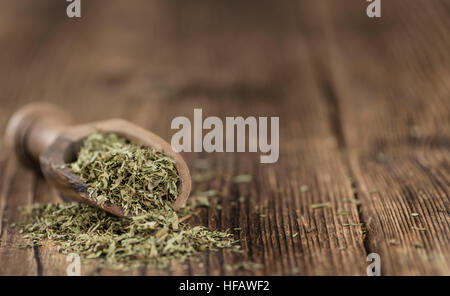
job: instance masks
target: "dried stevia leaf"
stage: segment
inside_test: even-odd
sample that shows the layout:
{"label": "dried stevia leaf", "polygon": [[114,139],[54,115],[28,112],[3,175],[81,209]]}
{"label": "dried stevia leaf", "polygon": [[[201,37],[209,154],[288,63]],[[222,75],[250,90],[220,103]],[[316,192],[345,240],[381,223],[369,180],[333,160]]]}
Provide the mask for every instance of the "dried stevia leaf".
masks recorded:
{"label": "dried stevia leaf", "polygon": [[172,259],[182,261],[201,251],[208,250],[216,250],[220,248],[234,248],[237,241],[233,239],[231,233],[210,230],[202,226],[192,226],[179,220],[177,213],[169,207],[165,211],[152,212],[129,219],[117,217],[85,204],[71,203],[67,204],[51,204],[47,205],[37,204],[28,207],[23,211],[26,216],[26,220],[22,226],[23,237],[29,240],[31,245],[40,245],[43,240],[49,239],[58,245],[61,253],[76,253],[85,259],[100,258],[107,267],[115,269],[126,269],[143,263],[147,263],[156,268],[165,268]]}
{"label": "dried stevia leaf", "polygon": [[[42,205],[37,204],[23,208],[22,212],[26,218],[20,231],[32,246],[40,245],[43,240],[49,239],[58,245],[58,250],[63,253],[77,253],[84,259],[100,258],[103,264],[110,268],[127,270],[145,263],[158,268],[165,268],[173,259],[183,261],[200,251],[230,248],[239,251],[239,247],[229,232],[213,231],[201,226],[191,226],[185,222],[193,213],[197,206],[189,203],[175,213],[171,205],[178,194],[177,185],[179,181],[179,176],[172,159],[158,152],[132,144],[114,134],[94,134],[85,141],[78,158],[70,167],[89,187],[90,198],[100,203],[109,202],[121,206],[129,213],[135,215],[130,219],[117,217],[85,204],[71,203]],[[213,195],[211,190],[206,196]]]}
{"label": "dried stevia leaf", "polygon": [[124,138],[119,137],[115,134],[101,134],[97,133],[88,137],[84,142],[76,161],[70,164],[70,168],[89,186],[89,197],[101,205],[107,201],[124,209],[126,215],[139,215],[153,209],[162,207],[162,200],[174,201],[178,195],[179,176],[175,166],[175,162],[169,157],[152,149],[139,146],[129,142]]}

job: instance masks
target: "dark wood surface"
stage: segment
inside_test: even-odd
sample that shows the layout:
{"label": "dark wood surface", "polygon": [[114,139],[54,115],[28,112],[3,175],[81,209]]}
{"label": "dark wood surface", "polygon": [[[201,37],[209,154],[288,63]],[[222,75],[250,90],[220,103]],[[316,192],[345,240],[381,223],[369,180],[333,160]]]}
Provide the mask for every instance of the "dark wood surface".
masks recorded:
{"label": "dark wood surface", "polygon": [[[450,275],[450,165],[450,3],[444,0],[382,1],[382,19],[369,19],[365,13],[367,2],[362,0],[278,1],[107,1],[82,1],[83,17],[77,20],[65,17],[65,1],[4,1],[0,2],[0,127],[3,131],[7,120],[16,109],[28,102],[44,101],[53,103],[75,114],[78,123],[121,117],[145,127],[169,141],[174,131],[170,129],[170,121],[177,116],[193,117],[193,107],[201,107],[205,116],[280,116],[280,158],[276,164],[260,164],[258,153],[184,153],[192,174],[196,174],[195,162],[199,157],[212,160],[214,173],[212,180],[194,183],[193,193],[212,189],[219,191],[222,210],[205,209],[191,221],[217,229],[230,229],[242,242],[243,254],[222,251],[205,253],[185,264],[174,263],[167,270],[137,269],[128,274],[199,275],[263,274],[278,275],[366,275],[366,255],[380,253],[382,275]],[[34,249],[17,249],[22,240],[16,229],[8,226],[20,218],[16,207],[29,203],[58,201],[58,197],[39,175],[20,166],[7,150],[2,147],[0,169],[0,275],[65,275],[66,259],[50,244]],[[225,266],[248,261],[262,263],[262,269],[231,271]],[[101,268],[94,262],[82,266],[82,274],[118,274]],[[240,174],[252,174],[251,183],[235,184],[231,178]],[[312,209],[312,204],[330,202],[332,208]],[[337,215],[340,210],[349,210],[349,215]],[[258,206],[262,209],[259,215],[254,209]]]}

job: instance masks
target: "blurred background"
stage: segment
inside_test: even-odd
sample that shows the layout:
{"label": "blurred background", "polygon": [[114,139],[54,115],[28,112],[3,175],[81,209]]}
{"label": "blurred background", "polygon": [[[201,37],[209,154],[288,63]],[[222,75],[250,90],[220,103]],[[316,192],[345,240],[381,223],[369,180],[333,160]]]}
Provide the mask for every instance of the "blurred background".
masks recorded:
{"label": "blurred background", "polygon": [[[448,94],[448,89],[439,89],[442,85],[433,85],[447,77],[449,40],[448,0],[382,1],[382,18],[367,18],[366,9],[370,3],[362,0],[322,1],[157,1],[82,1],[82,17],[70,19],[65,15],[68,2],[53,0],[29,1],[25,0],[15,1],[1,0],[0,25],[0,107],[1,117],[0,126],[4,126],[12,110],[28,102],[50,101],[76,113],[76,119],[82,121],[118,116],[133,120],[145,117],[154,130],[164,136],[167,132],[171,118],[178,115],[192,116],[192,110],[195,106],[204,108],[206,113],[223,114],[230,116],[262,113],[266,115],[284,113],[283,107],[273,108],[282,104],[303,110],[298,115],[307,116],[315,111],[310,102],[320,99],[328,102],[345,95],[343,88],[352,87],[356,105],[348,106],[364,112],[360,107],[371,107],[379,92],[388,100],[403,100],[408,104],[419,104],[417,97],[424,95],[412,89],[411,84],[428,82],[435,92]],[[288,120],[284,120],[281,125],[287,128]]]}
{"label": "blurred background", "polygon": [[[381,18],[369,18],[365,12],[370,3],[364,0],[259,1],[81,0],[82,18],[68,18],[66,12],[67,2],[63,0],[0,0],[0,130],[4,130],[7,120],[15,110],[26,103],[42,101],[54,103],[72,113],[76,123],[121,117],[143,126],[169,141],[174,131],[170,130],[171,120],[177,116],[193,117],[193,108],[203,108],[203,116],[280,116],[280,160],[274,165],[259,165],[259,154],[184,154],[195,176],[195,159],[209,156],[215,163],[213,176],[206,183],[195,184],[194,191],[217,190],[222,194],[223,211],[206,210],[197,222],[216,228],[242,227],[247,230],[236,236],[243,240],[244,258],[264,264],[261,274],[289,274],[300,265],[300,274],[365,274],[365,254],[376,251],[393,260],[382,267],[387,274],[449,274],[447,249],[449,225],[448,217],[450,106],[450,2],[446,0],[381,0]],[[358,198],[361,204],[351,205],[349,220],[353,223],[366,222],[366,229],[341,228],[342,218],[331,212],[311,211],[311,204],[331,201],[336,208],[346,208],[345,199]],[[423,221],[431,230],[426,234],[414,232],[409,219],[397,219],[397,213],[420,210],[433,214]],[[206,267],[191,268],[189,274],[225,274],[222,263],[235,260],[223,255],[210,258]],[[255,177],[249,186],[232,184],[232,176],[249,173]],[[430,253],[420,255],[414,246],[416,240],[424,242]],[[253,208],[267,202],[270,208],[264,210],[264,219],[254,213]],[[9,179],[4,179],[2,193],[5,197],[19,187],[5,187]],[[395,238],[402,243],[394,248],[386,242]],[[235,206],[241,196],[247,197],[245,206]],[[374,197],[368,192],[375,188],[383,193]],[[299,190],[303,183],[309,186],[309,193]]]}

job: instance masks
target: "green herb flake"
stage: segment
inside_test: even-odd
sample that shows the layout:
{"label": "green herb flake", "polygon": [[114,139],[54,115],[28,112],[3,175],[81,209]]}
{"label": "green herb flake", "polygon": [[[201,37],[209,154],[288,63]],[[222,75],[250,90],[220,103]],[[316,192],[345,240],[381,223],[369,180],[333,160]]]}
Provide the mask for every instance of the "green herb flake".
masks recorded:
{"label": "green herb flake", "polygon": [[215,172],[213,171],[207,171],[205,172],[198,172],[193,174],[192,177],[193,182],[199,183],[203,182],[210,181],[215,178]]}
{"label": "green herb flake", "polygon": [[325,202],[327,203],[322,203],[312,204],[311,207],[312,209],[327,208],[331,208],[331,203],[329,202]]}
{"label": "green herb flake", "polygon": [[233,182],[238,184],[241,183],[247,183],[251,182],[252,178],[252,176],[247,174],[242,174],[244,175],[239,175],[234,177],[233,180]]}
{"label": "green herb flake", "polygon": [[340,215],[348,215],[349,213],[350,212],[346,210],[343,210],[339,211],[335,214]]}
{"label": "green herb flake", "polygon": [[414,245],[415,248],[422,249],[424,248],[424,244],[421,242],[415,242]]}
{"label": "green herb flake", "polygon": [[308,191],[309,191],[309,189],[308,185],[301,185],[300,188],[300,192],[304,193]]}
{"label": "green herb flake", "polygon": [[397,240],[393,239],[392,239],[387,242],[391,245],[399,245],[400,244]]}
{"label": "green herb flake", "polygon": [[360,200],[354,199],[347,199],[349,200],[345,200],[345,202],[350,203],[352,203],[358,206],[359,205],[361,204]]}

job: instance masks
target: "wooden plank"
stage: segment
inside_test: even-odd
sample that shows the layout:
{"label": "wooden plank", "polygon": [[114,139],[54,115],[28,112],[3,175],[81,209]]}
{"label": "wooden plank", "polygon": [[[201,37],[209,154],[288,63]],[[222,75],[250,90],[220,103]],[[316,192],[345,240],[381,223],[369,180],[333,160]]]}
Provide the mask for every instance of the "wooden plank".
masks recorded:
{"label": "wooden plank", "polygon": [[[367,225],[368,233],[367,250],[381,254],[382,273],[386,275],[450,275],[449,226],[449,158],[450,104],[448,88],[450,57],[448,50],[450,42],[448,10],[441,1],[395,1],[383,2],[383,17],[379,20],[368,19],[353,0],[335,4],[330,1],[320,7],[325,19],[329,19],[324,30],[328,35],[330,81],[337,100],[339,118],[348,155],[350,167],[358,189],[357,196],[361,200],[362,218]],[[353,25],[356,21],[359,25],[356,31]]]}
{"label": "wooden plank", "polygon": [[[363,274],[365,270],[365,253],[362,242],[362,233],[360,229],[342,227],[349,220],[358,223],[357,208],[344,202],[352,196],[351,185],[347,178],[346,169],[340,159],[335,139],[328,122],[328,108],[318,92],[310,67],[307,50],[302,46],[303,38],[288,40],[287,36],[276,36],[275,41],[255,50],[264,41],[256,38],[251,45],[234,41],[252,38],[247,35],[230,37],[221,41],[226,44],[233,44],[228,53],[231,66],[220,69],[221,74],[209,73],[208,63],[219,49],[214,47],[214,31],[201,36],[203,46],[211,49],[209,56],[204,56],[189,47],[190,43],[200,43],[189,39],[183,43],[183,48],[195,57],[195,65],[191,65],[189,60],[183,61],[182,74],[173,75],[186,77],[195,70],[193,81],[186,80],[183,87],[170,101],[171,109],[164,109],[166,102],[161,100],[160,109],[169,114],[161,113],[159,126],[151,128],[167,138],[170,120],[179,114],[192,119],[193,106],[202,108],[205,116],[212,115],[220,116],[280,115],[282,123],[282,157],[277,165],[266,167],[255,164],[259,162],[257,156],[244,154],[214,155],[216,177],[208,184],[199,184],[201,191],[211,189],[221,192],[223,209],[221,214],[213,210],[207,211],[207,225],[244,229],[239,234],[243,241],[244,253],[243,258],[231,258],[224,255],[225,263],[232,265],[241,261],[264,262],[263,269],[255,274],[291,274],[297,267],[300,274]],[[194,271],[194,274],[221,274],[220,259],[212,259],[204,264],[205,270]],[[251,183],[237,186],[230,180],[237,174],[252,174],[255,180]],[[336,209],[327,211],[310,209],[313,203],[331,201]],[[226,78],[232,67],[234,73],[245,73],[239,86]],[[337,217],[334,210],[348,207],[351,212],[350,217]],[[267,200],[270,210],[264,210],[264,219],[255,213],[255,206],[262,207]],[[309,193],[300,192],[300,185],[307,183],[311,189]],[[273,68],[267,69],[267,59],[274,63]],[[194,27],[207,27],[208,18],[202,24]],[[239,196],[245,196],[245,201],[241,206]],[[257,60],[252,64],[248,65],[248,59]],[[192,16],[184,16],[180,19],[195,18]],[[244,89],[245,93],[241,95],[239,88]],[[287,27],[286,32],[296,31]],[[252,48],[242,49],[243,44]],[[266,84],[274,86],[267,90]],[[345,246],[349,250],[338,250]],[[225,274],[236,274],[226,270]],[[188,32],[191,37],[196,32]],[[298,237],[292,237],[298,231]],[[285,46],[277,45],[286,42]],[[274,79],[278,75],[283,78]]]}
{"label": "wooden plank", "polygon": [[0,203],[1,232],[0,241],[0,260],[2,264],[0,271],[0,275],[41,275],[41,266],[39,260],[35,255],[36,249],[28,248],[20,248],[19,245],[25,245],[26,241],[18,234],[18,227],[13,226],[20,221],[20,214],[18,208],[19,207],[30,203],[34,196],[35,177],[33,173],[17,166],[17,161],[12,157],[6,164],[5,170],[2,176]]}
{"label": "wooden plank", "polygon": [[[196,185],[195,191],[218,190],[223,210],[206,209],[191,221],[216,229],[241,228],[232,232],[242,241],[243,255],[223,251],[206,253],[185,265],[175,264],[168,270],[159,271],[140,269],[139,274],[274,274],[278,275],[301,274],[364,274],[366,265],[362,230],[356,227],[344,228],[343,223],[360,223],[356,205],[345,202],[352,197],[352,188],[345,163],[341,160],[336,137],[330,123],[330,111],[313,71],[309,51],[304,45],[305,41],[292,20],[297,15],[292,15],[288,5],[276,6],[268,2],[260,3],[266,8],[254,14],[252,5],[230,4],[229,8],[216,4],[204,4],[203,9],[217,11],[208,17],[200,19],[196,9],[168,11],[160,2],[152,2],[154,10],[142,9],[144,2],[131,6],[116,1],[99,11],[95,18],[88,18],[75,29],[67,25],[50,40],[27,71],[31,77],[21,96],[31,97],[38,93],[45,93],[45,100],[56,102],[72,110],[83,110],[76,120],[83,121],[122,115],[124,103],[128,104],[125,116],[170,140],[170,122],[176,115],[192,118],[193,106],[203,108],[204,116],[280,116],[281,157],[276,165],[259,165],[259,156],[247,153],[202,155],[212,159],[215,177],[211,181]],[[47,244],[38,251],[43,274],[64,274],[66,264],[64,256],[52,256],[55,250]],[[230,21],[217,25],[216,18],[222,15],[224,22],[229,11],[238,11],[241,33],[235,34]],[[249,261],[263,264],[262,270],[230,270],[225,267]],[[145,34],[150,20],[154,26],[175,23],[177,27],[159,31],[149,37]],[[233,177],[240,174],[252,174],[253,181],[247,184],[234,184]],[[109,21],[113,16],[131,20],[127,27]],[[330,202],[332,209],[311,209],[312,204]],[[48,188],[39,183],[38,196],[48,195]],[[155,39],[166,42],[163,54],[159,52]],[[186,153],[186,157],[193,168],[197,155]],[[337,216],[337,210],[349,209],[349,216]],[[65,65],[65,71],[71,75],[61,75],[60,65]],[[95,270],[105,274],[118,274],[107,270]],[[262,33],[268,30],[272,33],[273,39]],[[155,19],[148,16],[150,12],[160,16]],[[300,190],[301,185],[308,185],[308,191]],[[40,77],[39,84],[32,82],[34,77]],[[257,205],[261,210],[261,216],[256,210]],[[206,55],[203,47],[210,49]],[[93,37],[96,43],[89,45]]]}
{"label": "wooden plank", "polygon": [[[32,58],[32,54],[40,40],[44,40],[50,25],[55,25],[55,19],[46,15],[44,10],[34,10],[39,7],[52,7],[50,1],[42,1],[36,5],[32,2],[18,1],[4,6],[0,12],[0,46],[2,54],[0,58],[0,84],[2,90],[0,94],[0,129],[4,130],[7,121],[15,107],[21,104],[22,100],[16,100],[17,91],[22,83],[24,71]],[[20,220],[18,207],[30,203],[35,196],[34,189],[36,182],[36,176],[31,172],[17,165],[17,161],[6,149],[2,138],[0,142],[0,156],[1,160],[0,167],[0,262],[2,262],[1,275],[37,275],[41,273],[40,259],[36,257],[36,249],[19,249],[18,245],[26,243],[17,233],[17,229],[10,226]],[[20,26],[15,23],[17,15],[23,15],[23,22]],[[41,26],[33,26],[37,21]]]}
{"label": "wooden plank", "polygon": [[[424,44],[430,41],[429,30],[434,29],[436,38],[446,32],[441,16],[428,27],[415,26],[421,37],[411,50],[402,45],[414,40],[402,38],[393,11],[402,11],[405,23],[415,23],[412,18],[418,6],[428,13],[436,13],[424,2],[407,7],[397,4],[386,5],[388,23],[373,28],[364,15],[366,3],[330,4],[333,9],[326,14],[315,4],[303,2],[293,9],[291,3],[262,1],[257,4],[229,3],[203,3],[196,5],[166,5],[159,1],[137,1],[134,5],[113,1],[101,9],[94,5],[86,7],[87,15],[76,25],[65,20],[64,25],[47,40],[39,51],[12,75],[6,88],[17,100],[3,112],[8,116],[16,106],[39,97],[72,110],[79,110],[77,122],[120,116],[142,125],[170,141],[170,121],[177,116],[192,117],[194,107],[202,108],[205,116],[280,116],[280,161],[274,165],[260,165],[258,155],[245,153],[185,154],[194,174],[199,171],[194,166],[197,158],[211,159],[214,176],[210,181],[195,184],[194,192],[212,189],[219,192],[223,210],[205,209],[190,221],[216,229],[241,228],[232,232],[241,240],[244,251],[242,255],[225,251],[206,253],[185,264],[176,264],[163,271],[140,269],[132,274],[174,274],[178,275],[259,274],[365,274],[367,252],[380,252],[384,274],[446,274],[449,268],[439,258],[449,259],[444,247],[448,242],[448,147],[446,134],[448,103],[445,99],[446,87],[440,81],[448,77],[445,41],[432,39],[439,49],[436,56]],[[42,274],[65,274],[66,258],[47,245],[38,251]],[[225,266],[248,261],[264,264],[260,270],[228,270]],[[425,75],[409,71],[409,67],[420,68],[431,55],[433,68],[426,68],[427,81],[419,82]],[[27,48],[17,58],[28,55],[36,41],[22,42],[14,41],[9,48]],[[41,181],[37,181],[36,200],[43,200],[51,192]],[[234,184],[231,178],[240,174],[251,174],[254,180],[247,184]],[[358,227],[344,227],[346,223],[358,224],[365,221],[370,232],[364,245],[364,230]],[[424,239],[427,252],[417,250],[410,246],[417,239]],[[422,233],[410,229],[418,219],[430,230]],[[311,209],[311,205],[331,201],[331,209]],[[118,274],[93,267],[85,273]],[[365,24],[365,35],[353,27],[356,21]],[[383,63],[396,65],[392,73],[383,68]],[[387,245],[386,240],[399,239],[400,246]],[[361,199],[361,207],[347,201],[355,198]],[[11,191],[4,188],[9,181],[1,185],[9,201]],[[413,211],[420,213],[419,219],[405,215]],[[349,215],[337,216],[339,210],[349,210]],[[25,72],[28,78],[23,85],[20,78]],[[419,97],[432,97],[426,105]],[[378,189],[379,195],[369,195],[371,189]],[[261,216],[256,213],[256,206],[263,208]],[[1,78],[8,75],[4,70],[0,70]],[[301,185],[308,185],[308,191],[301,190]],[[376,159],[380,151],[386,158]],[[410,171],[420,177],[411,178]],[[110,22],[118,18],[125,22]],[[35,25],[44,20],[33,20]]]}

